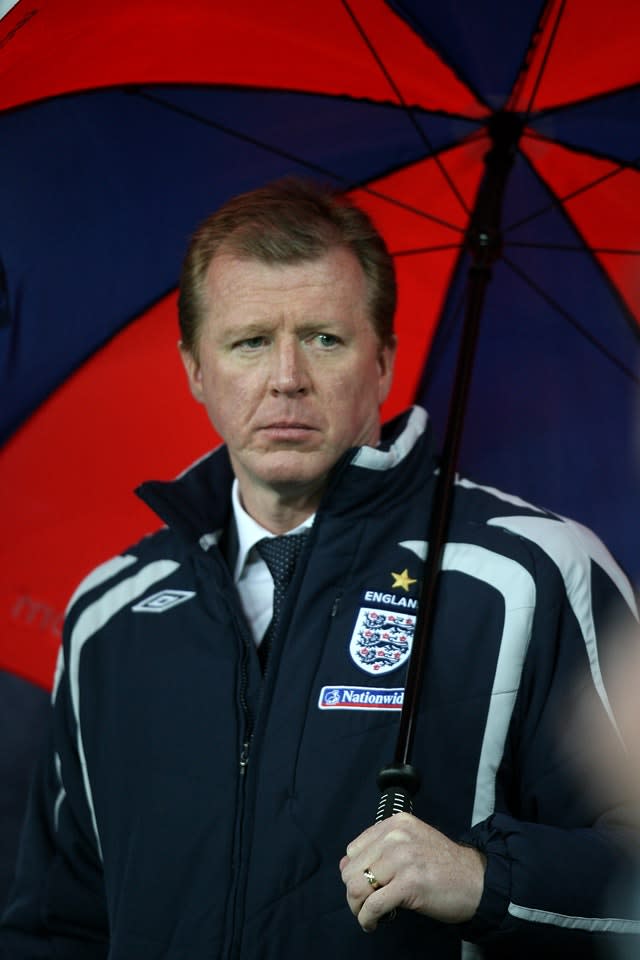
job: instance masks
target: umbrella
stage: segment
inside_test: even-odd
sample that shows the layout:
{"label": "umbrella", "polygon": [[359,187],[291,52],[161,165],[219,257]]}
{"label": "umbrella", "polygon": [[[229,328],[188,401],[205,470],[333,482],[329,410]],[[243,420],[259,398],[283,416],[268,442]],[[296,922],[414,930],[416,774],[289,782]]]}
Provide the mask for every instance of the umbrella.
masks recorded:
{"label": "umbrella", "polygon": [[[8,620],[0,663],[45,685],[50,681],[64,599],[86,567],[154,523],[126,494],[146,471],[169,475],[212,443],[208,426],[188,412],[188,399],[174,370],[151,350],[171,349],[174,285],[187,236],[203,215],[232,194],[284,173],[312,174],[352,190],[385,232],[400,275],[399,369],[387,416],[415,399],[426,403],[437,428],[445,422],[468,266],[465,245],[491,136],[511,118],[515,159],[503,192],[502,251],[489,286],[461,462],[465,470],[587,522],[602,534],[634,574],[640,567],[629,519],[637,508],[632,424],[638,384],[638,316],[637,117],[639,12],[632,0],[613,0],[604,13],[596,2],[527,2],[516,9],[502,0],[478,8],[469,1],[440,13],[421,3],[343,2],[245,4],[240,14],[207,2],[103,4],[93,10],[75,0],[46,0],[36,7],[19,1],[1,21],[4,241],[2,245],[1,436],[11,438],[2,463],[9,490],[4,498],[12,574],[2,603]],[[141,344],[158,389],[141,384],[135,344]],[[124,329],[151,307],[137,331]],[[191,430],[176,431],[173,424],[186,418]],[[428,349],[435,326],[438,331],[428,363]]]}
{"label": "umbrella", "polygon": [[398,369],[386,417],[415,400],[425,404],[443,437],[469,269],[468,230],[484,228],[474,213],[492,140],[509,137],[510,170],[499,192],[499,248],[482,312],[480,338],[460,456],[460,467],[483,482],[500,486],[593,526],[637,578],[637,469],[632,440],[638,393],[640,293],[638,274],[638,126],[640,10],[632,0],[528,0],[444,5],[376,0],[276,0],[231,6],[199,0],[85,4],[75,0],[19,0],[0,22],[0,200],[3,216],[0,316],[1,433],[7,441],[2,459],[6,573],[1,590],[5,618],[0,667],[45,687],[50,685],[65,600],[82,573],[153,526],[154,521],[128,492],[145,475],[170,476],[213,444],[210,427],[191,407],[175,361],[174,288],[188,235],[199,220],[231,195],[287,173],[314,176],[349,191],[376,219],[395,257],[400,283]]}

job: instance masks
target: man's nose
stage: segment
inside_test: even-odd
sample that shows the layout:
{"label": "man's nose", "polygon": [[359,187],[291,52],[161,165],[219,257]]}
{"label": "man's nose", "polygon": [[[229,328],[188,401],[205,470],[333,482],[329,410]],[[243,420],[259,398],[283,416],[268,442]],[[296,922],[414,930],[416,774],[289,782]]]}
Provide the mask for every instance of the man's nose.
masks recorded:
{"label": "man's nose", "polygon": [[279,393],[288,395],[307,392],[309,385],[309,377],[303,345],[292,339],[287,339],[276,343],[272,354],[271,387],[274,393]]}

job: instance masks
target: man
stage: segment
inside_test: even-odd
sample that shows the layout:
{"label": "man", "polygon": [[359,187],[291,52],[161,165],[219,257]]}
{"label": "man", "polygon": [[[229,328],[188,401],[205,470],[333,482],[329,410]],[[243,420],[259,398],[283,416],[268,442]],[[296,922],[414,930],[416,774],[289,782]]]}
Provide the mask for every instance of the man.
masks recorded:
{"label": "man", "polygon": [[[426,414],[415,408],[381,430],[378,411],[389,390],[393,371],[395,284],[391,259],[367,217],[344,201],[304,184],[286,181],[233,200],[200,227],[187,254],[180,291],[181,353],[191,390],[226,443],[172,483],[148,483],[139,492],[168,526],[93,572],[71,598],[53,697],[52,743],[34,786],[15,887],[4,921],[7,957],[281,960],[307,958],[592,956],[606,938],[628,937],[639,929],[633,918],[603,913],[610,882],[619,874],[627,835],[610,798],[597,800],[578,788],[559,746],[558,728],[577,669],[588,663],[604,711],[608,705],[598,665],[597,631],[610,611],[633,608],[632,590],[603,547],[583,528],[500,493],[459,480],[441,578],[438,615],[416,731],[415,763],[424,779],[412,816],[404,813],[371,827],[377,798],[375,774],[393,755],[426,544],[427,516],[437,470]],[[291,543],[300,554],[288,588],[280,578]],[[610,721],[612,749],[620,749]]]}

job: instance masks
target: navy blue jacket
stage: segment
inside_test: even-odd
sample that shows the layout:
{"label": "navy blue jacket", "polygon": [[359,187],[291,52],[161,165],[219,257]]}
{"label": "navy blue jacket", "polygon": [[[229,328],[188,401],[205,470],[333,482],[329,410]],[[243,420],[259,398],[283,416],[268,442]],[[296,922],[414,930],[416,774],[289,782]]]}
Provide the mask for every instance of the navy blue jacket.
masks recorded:
{"label": "navy blue jacket", "polygon": [[[598,709],[609,710],[599,662],[598,633],[614,607],[633,608],[630,586],[600,543],[583,527],[459,478],[412,758],[423,778],[414,813],[448,835],[476,845],[488,855],[485,892],[475,919],[460,929],[404,911],[372,935],[363,934],[347,907],[337,865],[348,842],[372,823],[378,799],[376,772],[393,757],[436,468],[424,412],[416,408],[386,429],[381,447],[350,450],[336,466],[290,589],[264,678],[221,546],[229,522],[231,470],[225,448],[218,449],[173,482],[146,484],[140,492],[168,526],[93,571],[70,600],[53,699],[52,743],[34,785],[14,892],[4,922],[6,958],[145,960],[345,960],[349,958],[590,957],[606,936],[629,938],[640,929],[635,919],[611,911],[610,886],[622,863],[619,842],[625,834],[613,801],[586,789],[564,754],[560,732],[577,678],[593,685]],[[612,717],[612,750],[619,747]]]}

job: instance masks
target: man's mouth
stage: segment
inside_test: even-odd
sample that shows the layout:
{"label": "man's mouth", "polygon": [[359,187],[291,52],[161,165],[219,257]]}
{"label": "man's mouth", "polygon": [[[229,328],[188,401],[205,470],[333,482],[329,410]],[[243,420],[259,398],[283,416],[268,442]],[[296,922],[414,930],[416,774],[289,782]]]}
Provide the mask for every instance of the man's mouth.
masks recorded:
{"label": "man's mouth", "polygon": [[308,423],[298,421],[284,420],[278,420],[269,423],[260,428],[260,432],[273,440],[280,440],[294,442],[307,439],[310,435],[316,431],[315,427]]}

